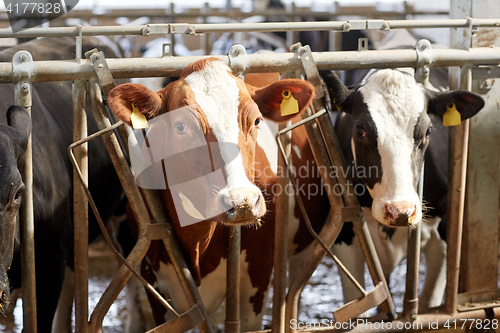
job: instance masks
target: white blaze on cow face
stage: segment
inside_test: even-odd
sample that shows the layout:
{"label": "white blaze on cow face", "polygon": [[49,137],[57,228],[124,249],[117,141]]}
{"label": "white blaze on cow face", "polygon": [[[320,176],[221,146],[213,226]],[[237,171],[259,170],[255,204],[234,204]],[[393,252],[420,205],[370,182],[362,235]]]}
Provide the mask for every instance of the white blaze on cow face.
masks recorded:
{"label": "white blaze on cow face", "polygon": [[[258,219],[265,214],[264,200],[261,191],[249,180],[245,171],[241,154],[234,158],[234,152],[230,149],[238,146],[240,130],[238,120],[240,102],[239,97],[240,92],[234,77],[230,73],[229,67],[222,62],[216,61],[211,61],[206,63],[203,69],[192,73],[185,78],[185,82],[189,85],[194,95],[196,102],[206,116],[207,122],[220,146],[221,157],[224,161],[227,176],[226,187],[220,190],[218,194],[218,204],[223,206],[230,221],[234,223],[246,223],[250,219]],[[234,145],[223,145],[228,142]],[[243,209],[247,213],[240,214]]]}
{"label": "white blaze on cow face", "polygon": [[414,131],[416,123],[426,104],[423,90],[410,75],[394,70],[383,70],[374,74],[360,90],[364,102],[368,107],[368,111],[375,124],[377,132],[377,145],[381,160],[382,175],[381,182],[374,185],[369,191],[373,199],[372,214],[378,221],[388,225],[397,226],[411,225],[420,221],[422,217],[421,204],[415,187],[412,166],[412,154],[414,147]]}

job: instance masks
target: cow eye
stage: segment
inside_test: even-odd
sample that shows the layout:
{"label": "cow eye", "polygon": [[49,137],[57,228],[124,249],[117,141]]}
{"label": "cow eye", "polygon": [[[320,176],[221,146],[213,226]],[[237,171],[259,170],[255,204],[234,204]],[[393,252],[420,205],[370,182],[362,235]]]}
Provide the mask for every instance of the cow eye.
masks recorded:
{"label": "cow eye", "polygon": [[20,199],[24,191],[23,187],[22,189],[21,187],[16,193],[14,197],[14,200],[16,200]]}
{"label": "cow eye", "polygon": [[432,128],[428,128],[425,135],[427,137],[431,134],[432,130]]}
{"label": "cow eye", "polygon": [[178,123],[176,126],[177,130],[179,133],[183,133],[186,132],[187,128],[187,126],[183,123]]}
{"label": "cow eye", "polygon": [[358,138],[365,138],[366,136],[366,131],[360,126],[359,125],[356,129],[356,131]]}
{"label": "cow eye", "polygon": [[257,126],[261,123],[261,119],[259,118],[257,118],[254,123],[255,126]]}

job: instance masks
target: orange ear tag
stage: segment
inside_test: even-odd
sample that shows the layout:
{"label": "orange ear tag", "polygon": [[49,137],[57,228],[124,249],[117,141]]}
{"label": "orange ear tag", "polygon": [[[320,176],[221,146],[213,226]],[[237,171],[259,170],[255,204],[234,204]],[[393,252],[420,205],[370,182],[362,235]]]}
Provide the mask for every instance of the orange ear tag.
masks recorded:
{"label": "orange ear tag", "polygon": [[443,125],[446,126],[457,126],[461,124],[461,114],[457,111],[455,103],[450,103],[447,105],[447,109],[443,117]]}
{"label": "orange ear tag", "polygon": [[132,107],[133,111],[131,117],[131,121],[133,129],[141,129],[148,128],[149,126],[146,118],[138,109],[136,103],[132,103]]}
{"label": "orange ear tag", "polygon": [[280,105],[281,115],[282,116],[286,116],[298,113],[299,111],[299,107],[298,102],[293,96],[290,90],[283,90],[282,95],[283,99]]}

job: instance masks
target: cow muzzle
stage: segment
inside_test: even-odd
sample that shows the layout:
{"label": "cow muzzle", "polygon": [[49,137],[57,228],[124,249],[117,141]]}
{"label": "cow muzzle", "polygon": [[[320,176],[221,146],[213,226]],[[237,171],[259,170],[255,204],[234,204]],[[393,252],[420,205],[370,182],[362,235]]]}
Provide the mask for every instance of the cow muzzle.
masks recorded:
{"label": "cow muzzle", "polygon": [[253,188],[246,188],[227,190],[220,194],[219,201],[220,204],[225,216],[222,222],[226,224],[235,225],[260,225],[260,220],[266,211],[265,201],[261,192],[257,187]]}
{"label": "cow muzzle", "polygon": [[406,201],[390,204],[386,204],[384,214],[384,220],[387,221],[389,226],[400,227],[405,227],[414,225],[417,221],[417,214],[418,210],[417,206],[413,203]]}

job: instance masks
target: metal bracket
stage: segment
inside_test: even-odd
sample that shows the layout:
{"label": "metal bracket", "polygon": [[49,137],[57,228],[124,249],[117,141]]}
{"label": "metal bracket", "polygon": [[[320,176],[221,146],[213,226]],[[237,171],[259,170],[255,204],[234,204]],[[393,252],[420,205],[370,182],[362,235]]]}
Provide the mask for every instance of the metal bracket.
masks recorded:
{"label": "metal bracket", "polygon": [[[173,56],[173,47],[172,43],[163,43],[162,46],[162,57],[169,56],[169,57]],[[167,50],[169,51],[166,51]]]}
{"label": "metal bracket", "polygon": [[92,63],[97,76],[101,83],[103,92],[104,99],[115,86],[115,82],[105,58],[105,57],[102,51],[98,51],[96,48],[85,53],[86,58],[91,60]]}
{"label": "metal bracket", "polygon": [[349,29],[352,30],[362,30],[366,29],[367,23],[367,21],[365,20],[351,20],[347,21],[349,25]]}
{"label": "metal bracket", "polygon": [[415,48],[417,55],[416,80],[424,85],[424,87],[430,87],[429,76],[430,78],[430,68],[435,59],[435,55],[432,48],[430,41],[425,39],[420,39],[416,44]]}
{"label": "metal bracket", "polygon": [[169,223],[149,223],[148,226],[146,236],[148,240],[160,240],[165,239],[171,237],[172,233],[172,225]]}
{"label": "metal bracket", "polygon": [[233,44],[228,51],[229,65],[232,70],[233,74],[237,76],[242,79],[244,78],[244,75],[249,64],[249,60],[247,55],[246,50],[243,45],[239,44]]}
{"label": "metal bracket", "polygon": [[31,99],[31,82],[35,75],[35,70],[32,56],[29,52],[25,51],[19,51],[14,54],[12,61],[13,73],[13,81],[16,82],[15,89],[15,97],[16,103],[25,108],[29,108],[32,104]]}
{"label": "metal bracket", "polygon": [[186,34],[195,35],[196,33],[195,27],[186,23],[178,23],[176,24],[170,24],[170,33],[173,34]]}
{"label": "metal bracket", "polygon": [[300,58],[302,64],[308,81],[315,87],[315,99],[319,99],[323,97],[325,93],[323,84],[321,79],[309,45],[306,45],[298,49],[298,54]]}
{"label": "metal bracket", "polygon": [[368,49],[368,38],[359,38],[358,41],[358,51],[367,51]]}

